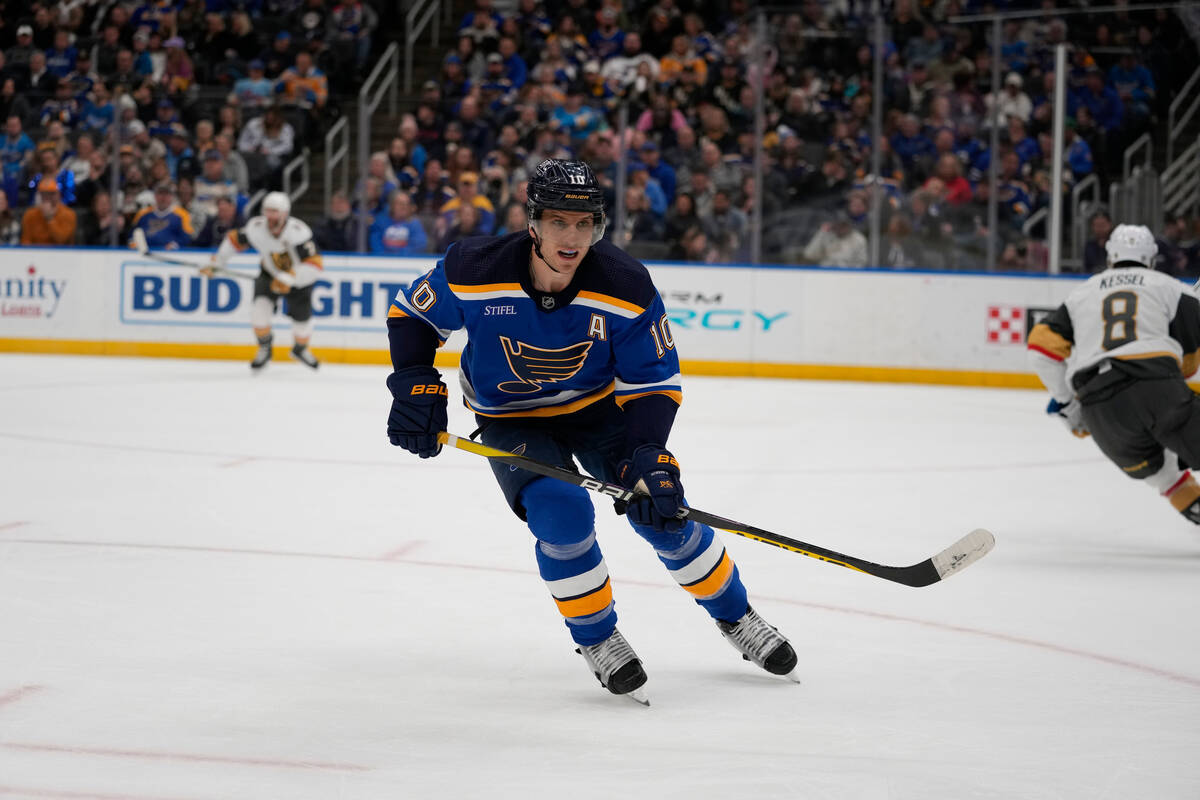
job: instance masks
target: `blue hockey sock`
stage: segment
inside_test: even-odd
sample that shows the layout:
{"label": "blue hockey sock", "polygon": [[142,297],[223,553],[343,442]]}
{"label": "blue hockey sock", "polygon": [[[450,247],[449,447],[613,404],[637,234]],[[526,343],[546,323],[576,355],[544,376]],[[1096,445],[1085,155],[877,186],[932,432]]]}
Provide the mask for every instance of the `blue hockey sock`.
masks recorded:
{"label": "blue hockey sock", "polygon": [[691,522],[680,534],[665,534],[639,528],[634,528],[654,546],[659,559],[667,568],[675,580],[715,619],[732,622],[742,618],[748,606],[747,593],[737,568],[711,527]]}
{"label": "blue hockey sock", "polygon": [[537,539],[535,554],[539,571],[563,617],[574,641],[581,645],[594,645],[607,639],[615,628],[617,619],[608,571],[594,533],[594,510],[586,491],[557,481],[544,478],[531,483],[521,491],[521,502],[525,509],[528,524]]}

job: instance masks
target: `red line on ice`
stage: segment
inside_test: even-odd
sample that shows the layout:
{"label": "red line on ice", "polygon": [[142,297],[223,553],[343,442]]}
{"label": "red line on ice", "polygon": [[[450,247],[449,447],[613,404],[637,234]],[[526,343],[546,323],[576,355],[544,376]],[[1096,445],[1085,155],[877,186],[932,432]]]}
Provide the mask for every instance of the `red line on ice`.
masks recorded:
{"label": "red line on ice", "polygon": [[231,461],[219,465],[220,468],[230,468],[240,466],[257,460],[257,458],[253,456],[243,456]]}
{"label": "red line on ice", "polygon": [[0,695],[0,706],[2,706],[13,703],[27,695],[45,688],[39,685],[25,685]]}
{"label": "red line on ice", "polygon": [[182,800],[179,798],[169,798],[157,796],[118,794],[60,790],[0,785],[0,796],[11,795],[42,798],[50,798],[58,800]]}
{"label": "red line on ice", "polygon": [[[891,621],[911,623],[938,630],[974,635],[1126,668],[1194,687],[1200,688],[1199,678],[1111,656],[1056,644],[987,630],[861,609],[821,604],[787,598],[771,597],[773,601],[820,610]],[[181,545],[165,545],[88,541],[64,541],[29,539],[12,539],[10,543],[203,552],[227,554],[281,556],[335,560],[401,564],[496,573],[538,575],[535,570],[451,562],[431,561],[409,558],[360,556],[329,553],[313,553]],[[658,589],[667,589],[666,584],[625,579],[618,584]]]}
{"label": "red line on ice", "polygon": [[81,747],[48,744],[0,741],[0,747],[31,752],[65,753],[79,755],[204,763],[215,763],[250,766],[276,767],[297,769],[359,772],[370,771],[370,767],[355,764],[317,761],[300,761],[279,759],[224,756],[131,749]]}
{"label": "red line on ice", "polygon": [[893,621],[906,622],[940,630],[971,634],[995,640],[1018,644],[1061,654],[1074,656],[1143,672],[1195,687],[1200,687],[1200,678],[1195,677],[1115,657],[1019,636],[946,623],[936,622],[886,613],[792,600],[784,598],[771,598],[775,601],[817,609]]}
{"label": "red line on ice", "polygon": [[422,541],[411,541],[381,556],[379,560],[399,560],[425,543]]}

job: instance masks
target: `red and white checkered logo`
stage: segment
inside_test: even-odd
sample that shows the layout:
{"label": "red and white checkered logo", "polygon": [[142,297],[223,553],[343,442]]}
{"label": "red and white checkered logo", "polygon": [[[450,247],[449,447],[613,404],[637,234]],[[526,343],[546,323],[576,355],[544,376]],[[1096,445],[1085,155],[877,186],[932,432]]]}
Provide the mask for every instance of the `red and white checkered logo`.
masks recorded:
{"label": "red and white checkered logo", "polygon": [[1024,307],[1004,306],[988,306],[986,333],[988,343],[1005,344],[1022,344],[1025,340],[1025,311]]}

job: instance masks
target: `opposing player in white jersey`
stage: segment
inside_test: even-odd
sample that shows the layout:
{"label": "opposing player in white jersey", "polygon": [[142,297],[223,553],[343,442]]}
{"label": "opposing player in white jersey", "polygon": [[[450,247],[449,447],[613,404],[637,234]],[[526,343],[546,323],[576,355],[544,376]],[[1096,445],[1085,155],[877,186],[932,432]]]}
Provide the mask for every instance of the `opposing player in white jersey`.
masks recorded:
{"label": "opposing player in white jersey", "polygon": [[259,347],[251,365],[251,369],[259,370],[271,359],[273,339],[271,320],[281,297],[287,300],[286,310],[293,322],[293,340],[292,357],[315,370],[320,364],[308,347],[313,330],[312,311],[312,289],[323,268],[322,258],[313,240],[312,231],[306,223],[290,215],[290,198],[282,192],[270,192],[262,201],[262,215],[251,218],[242,228],[229,232],[209,263],[212,268],[223,268],[235,253],[252,248],[260,254],[261,271],[255,282],[251,320]]}
{"label": "opposing player in white jersey", "polygon": [[1103,453],[1130,477],[1146,481],[1190,521],[1200,525],[1200,486],[1185,466],[1200,466],[1200,400],[1184,381],[1200,365],[1200,299],[1176,278],[1151,270],[1158,248],[1154,237],[1146,226],[1118,225],[1107,242],[1108,268],[1071,292],[1063,304],[1032,330],[1027,341],[1032,365],[1053,397],[1046,412],[1060,416],[1077,437],[1091,434]]}

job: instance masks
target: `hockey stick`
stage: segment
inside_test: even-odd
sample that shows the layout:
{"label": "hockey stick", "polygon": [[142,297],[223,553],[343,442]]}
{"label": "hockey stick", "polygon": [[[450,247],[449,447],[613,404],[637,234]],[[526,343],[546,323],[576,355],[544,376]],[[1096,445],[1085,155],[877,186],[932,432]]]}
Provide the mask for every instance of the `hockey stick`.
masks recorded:
{"label": "hockey stick", "polygon": [[[944,580],[982,558],[995,546],[994,535],[982,527],[973,531],[931,558],[907,567],[885,566],[810,544],[692,508],[686,508],[681,516],[750,539],[775,546],[815,559],[912,587],[922,587]],[[478,455],[572,484],[626,503],[638,494],[620,486],[581,475],[576,472],[497,449],[447,433],[438,433],[438,442]]]}
{"label": "hockey stick", "polygon": [[151,253],[146,239],[144,230],[140,228],[135,228],[131,236],[131,241],[134,245],[137,252],[140,256],[152,259],[161,263],[177,266],[189,267],[198,270],[210,270],[216,275],[254,280],[256,276],[251,274],[197,262]]}

